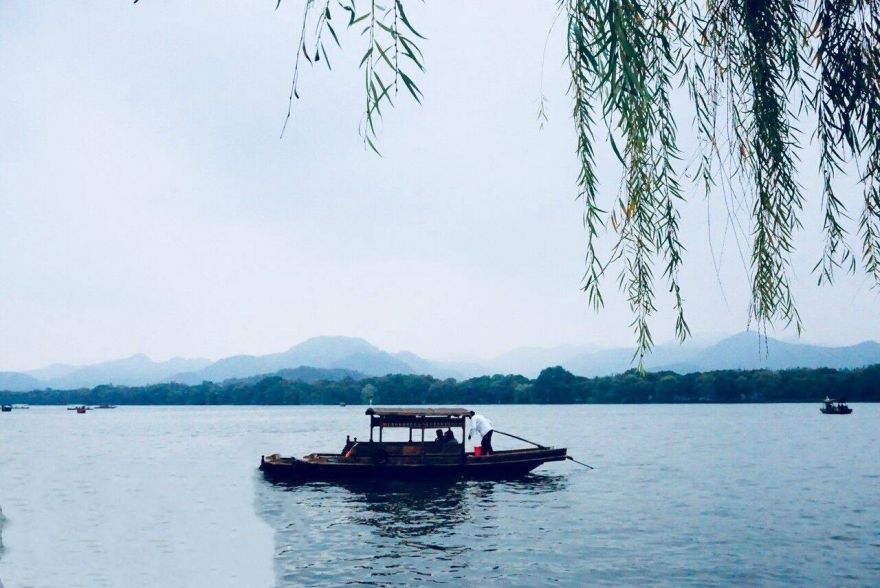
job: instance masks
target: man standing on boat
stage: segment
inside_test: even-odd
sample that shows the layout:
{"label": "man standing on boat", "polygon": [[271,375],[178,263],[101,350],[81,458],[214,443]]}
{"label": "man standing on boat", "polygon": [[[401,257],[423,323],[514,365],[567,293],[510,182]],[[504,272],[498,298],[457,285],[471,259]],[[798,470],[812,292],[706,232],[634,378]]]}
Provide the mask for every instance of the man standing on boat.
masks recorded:
{"label": "man standing on boat", "polygon": [[491,441],[493,433],[493,428],[491,422],[485,417],[479,414],[475,414],[471,419],[471,429],[468,435],[468,439],[470,439],[475,431],[481,436],[481,451],[483,455],[489,455],[494,452],[491,445]]}

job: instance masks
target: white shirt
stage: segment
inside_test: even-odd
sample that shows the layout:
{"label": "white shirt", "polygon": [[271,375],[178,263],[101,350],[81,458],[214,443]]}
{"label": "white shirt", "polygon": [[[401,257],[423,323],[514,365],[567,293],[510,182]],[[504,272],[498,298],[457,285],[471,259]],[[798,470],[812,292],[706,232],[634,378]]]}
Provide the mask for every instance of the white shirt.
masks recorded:
{"label": "white shirt", "polygon": [[474,432],[475,432],[481,437],[493,430],[491,422],[485,417],[479,414],[472,417],[471,422],[472,420],[471,432],[468,437],[469,439]]}

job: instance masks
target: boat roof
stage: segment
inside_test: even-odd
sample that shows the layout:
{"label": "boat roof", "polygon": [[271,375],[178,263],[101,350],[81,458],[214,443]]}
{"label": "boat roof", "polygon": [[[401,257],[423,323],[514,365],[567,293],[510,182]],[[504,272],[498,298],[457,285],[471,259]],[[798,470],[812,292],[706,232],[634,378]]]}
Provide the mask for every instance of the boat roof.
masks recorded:
{"label": "boat roof", "polygon": [[364,414],[376,417],[409,417],[453,417],[457,418],[470,417],[475,414],[473,411],[461,408],[377,408],[369,407]]}

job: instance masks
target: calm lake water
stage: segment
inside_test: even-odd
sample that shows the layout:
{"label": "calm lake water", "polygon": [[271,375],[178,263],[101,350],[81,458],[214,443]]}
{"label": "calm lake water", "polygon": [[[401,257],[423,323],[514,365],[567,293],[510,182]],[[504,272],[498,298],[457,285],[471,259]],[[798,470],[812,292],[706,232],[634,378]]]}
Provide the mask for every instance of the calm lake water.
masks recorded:
{"label": "calm lake water", "polygon": [[[299,586],[463,584],[480,579],[493,586],[640,585],[880,585],[880,405],[855,405],[851,416],[823,416],[816,405],[664,405],[660,406],[494,406],[481,409],[498,428],[549,444],[567,446],[570,454],[596,467],[592,472],[570,462],[547,464],[527,479],[511,482],[456,482],[439,485],[390,483],[285,487],[267,484],[256,470],[261,454],[340,450],[346,434],[368,437],[364,407],[124,407],[78,415],[55,406],[0,414],[0,505],[6,520],[0,523],[0,579],[5,587]],[[495,447],[512,446],[496,435]]]}

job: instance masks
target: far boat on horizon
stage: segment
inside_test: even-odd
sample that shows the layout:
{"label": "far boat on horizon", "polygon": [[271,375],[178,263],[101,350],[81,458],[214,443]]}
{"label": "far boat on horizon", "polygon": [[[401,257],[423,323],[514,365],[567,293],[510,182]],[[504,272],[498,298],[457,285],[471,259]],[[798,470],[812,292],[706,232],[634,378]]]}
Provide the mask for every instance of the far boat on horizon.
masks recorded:
{"label": "far boat on horizon", "polygon": [[76,411],[76,413],[80,414],[84,414],[88,410],[92,410],[84,405],[81,406],[71,407],[66,408],[69,411]]}
{"label": "far boat on horizon", "polygon": [[845,400],[837,400],[826,397],[824,401],[824,406],[819,410],[824,414],[848,414],[852,413],[852,409],[848,407]]}
{"label": "far boat on horizon", "polygon": [[12,411],[12,407],[13,406],[4,404],[5,405],[0,406],[0,411],[5,412],[10,412]]}

